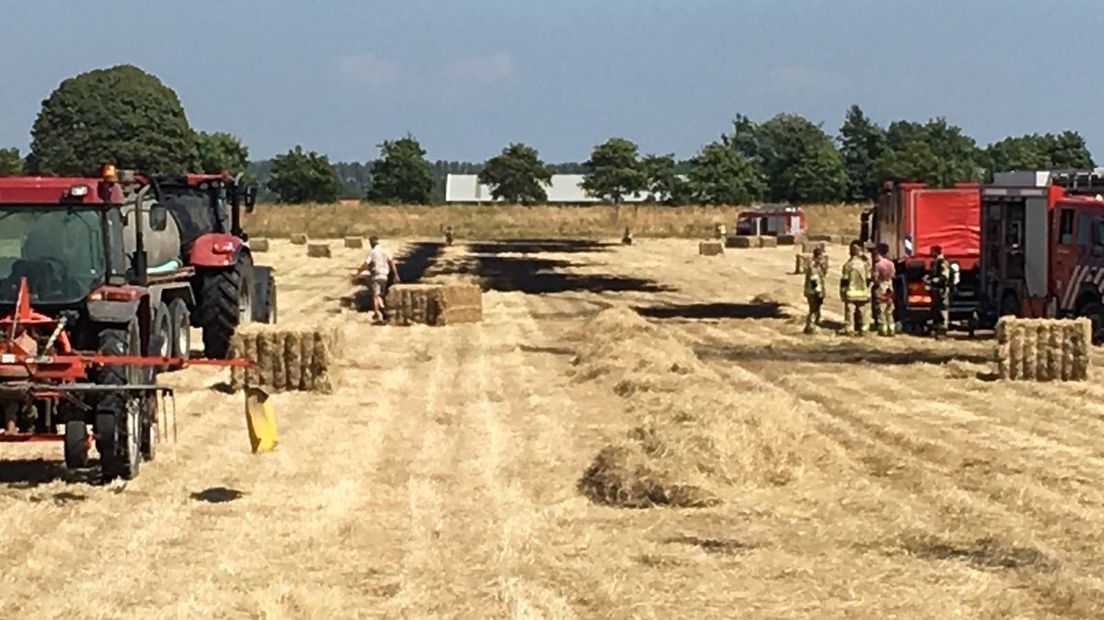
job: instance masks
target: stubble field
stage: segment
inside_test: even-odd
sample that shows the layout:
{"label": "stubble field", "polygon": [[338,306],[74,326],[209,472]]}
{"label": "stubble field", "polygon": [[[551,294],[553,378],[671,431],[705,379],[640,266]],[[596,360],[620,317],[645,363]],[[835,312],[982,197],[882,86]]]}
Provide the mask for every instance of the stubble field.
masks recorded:
{"label": "stubble field", "polygon": [[[792,275],[793,248],[731,251],[720,257],[698,257],[696,240],[642,239],[632,246],[566,241],[459,243],[448,248],[394,241],[396,253],[422,248],[405,270],[425,278],[459,273],[480,278],[486,288],[483,323],[443,327],[380,327],[342,304],[360,251],[336,249],[333,259],[307,259],[303,247],[276,240],[263,260],[278,267],[281,323],[345,319],[347,345],[340,390],[331,395],[285,393],[274,396],[282,441],[276,453],[250,455],[239,396],[219,390],[228,373],[195,367],[163,378],[177,388],[179,436],[129,484],[102,487],[63,469],[55,446],[5,446],[0,453],[0,596],[6,617],[124,618],[392,618],[1100,618],[1104,613],[1100,547],[1104,541],[1104,388],[1095,382],[1040,385],[994,382],[990,340],[803,336],[800,277]],[[839,323],[839,306],[829,302],[825,319]],[[843,246],[829,250],[837,266]]]}

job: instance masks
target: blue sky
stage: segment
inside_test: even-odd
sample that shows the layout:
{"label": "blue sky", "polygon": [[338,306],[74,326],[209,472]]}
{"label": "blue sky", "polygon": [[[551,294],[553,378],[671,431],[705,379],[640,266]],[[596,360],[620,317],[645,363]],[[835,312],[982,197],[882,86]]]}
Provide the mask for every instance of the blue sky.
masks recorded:
{"label": "blue sky", "polygon": [[298,144],[329,154],[335,160],[373,159],[378,142],[411,131],[435,159],[483,160],[513,140],[530,143],[549,161],[582,160],[593,145],[614,134],[636,140],[644,151],[688,156],[726,130],[738,111],[760,120],[782,111],[802,114],[835,132],[848,105],[858,102],[877,122],[945,116],[983,143],[1011,134],[1080,129],[1099,159],[1104,161],[1104,84],[1095,65],[1104,55],[1104,13],[1098,0],[915,0],[469,0],[437,1],[275,0],[211,1],[127,0],[100,2],[43,0],[10,3],[0,24],[0,144],[27,149],[30,129],[41,102],[62,79],[88,69],[131,62],[155,74],[179,93],[194,128],[234,132],[247,143],[254,158],[268,157]]}

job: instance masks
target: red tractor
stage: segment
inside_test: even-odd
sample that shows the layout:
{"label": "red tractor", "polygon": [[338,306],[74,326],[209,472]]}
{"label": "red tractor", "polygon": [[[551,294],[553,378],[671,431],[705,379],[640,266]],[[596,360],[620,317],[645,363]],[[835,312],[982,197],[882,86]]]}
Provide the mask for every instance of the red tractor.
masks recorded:
{"label": "red tractor", "polygon": [[249,236],[241,229],[241,210],[253,211],[256,195],[256,186],[241,184],[241,174],[235,177],[224,174],[165,174],[135,177],[139,184],[148,184],[158,204],[164,207],[169,221],[159,217],[153,222],[160,227],[147,231],[147,248],[151,257],[151,272],[157,273],[182,267],[193,268],[190,325],[202,328],[204,353],[207,358],[226,358],[234,332],[238,326],[254,321],[274,323],[276,319],[276,285],[272,267],[255,265],[247,240]]}
{"label": "red tractor", "polygon": [[1099,344],[1104,340],[1104,168],[1091,171],[1027,171],[995,174],[994,182],[982,187],[981,240],[982,254],[980,264],[983,316],[987,324],[993,325],[1001,314],[1028,317],[1089,317],[1093,324],[1093,342]]}

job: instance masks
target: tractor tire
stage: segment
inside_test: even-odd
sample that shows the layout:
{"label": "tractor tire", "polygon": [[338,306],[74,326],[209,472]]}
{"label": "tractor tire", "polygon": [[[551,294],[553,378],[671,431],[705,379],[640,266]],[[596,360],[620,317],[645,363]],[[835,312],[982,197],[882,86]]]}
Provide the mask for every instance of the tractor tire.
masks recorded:
{"label": "tractor tire", "polygon": [[1104,343],[1104,306],[1099,302],[1089,302],[1081,307],[1077,312],[1077,316],[1088,318],[1091,323],[1091,336],[1093,345],[1099,345]]}
{"label": "tractor tire", "polygon": [[[160,357],[173,357],[173,342],[172,321],[169,308],[166,304],[160,303],[154,313],[148,355]],[[163,371],[168,369],[164,367],[159,368]]]}
{"label": "tractor tire", "polygon": [[189,358],[191,350],[190,312],[187,303],[182,299],[177,298],[169,306],[169,313],[172,335],[171,356],[185,360]]}
{"label": "tractor tire", "polygon": [[88,467],[89,461],[89,453],[87,441],[87,424],[82,420],[71,420],[65,424],[64,447],[64,455],[66,467],[71,470],[83,469]]}
{"label": "tractor tire", "polygon": [[[137,476],[141,460],[140,439],[140,420],[141,414],[140,399],[126,392],[106,393],[97,403],[95,420],[96,448],[100,454],[102,479],[106,484],[119,477],[129,480]],[[136,317],[124,328],[113,326],[100,330],[98,352],[107,355],[141,355],[140,335]],[[131,366],[104,364],[96,375],[96,382],[101,385],[131,385],[141,383],[145,373],[139,367]]]}
{"label": "tractor tire", "polygon": [[198,324],[202,327],[205,357],[215,359],[227,359],[232,339],[237,328],[252,321],[253,272],[251,259],[245,254],[233,268],[207,271],[201,275],[198,314]]}

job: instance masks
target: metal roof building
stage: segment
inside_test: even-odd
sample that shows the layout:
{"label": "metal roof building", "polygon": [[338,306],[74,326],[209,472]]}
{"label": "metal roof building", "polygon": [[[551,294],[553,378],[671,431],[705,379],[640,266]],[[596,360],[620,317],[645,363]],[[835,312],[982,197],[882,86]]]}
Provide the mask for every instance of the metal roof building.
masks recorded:
{"label": "metal roof building", "polygon": [[[478,175],[470,174],[447,174],[444,201],[451,203],[477,203],[493,201],[490,186],[478,183]],[[552,176],[551,183],[545,186],[549,203],[579,204],[584,203],[599,203],[600,199],[589,196],[580,186],[585,175],[557,174]],[[648,198],[647,192],[624,197],[623,202],[642,202]]]}

